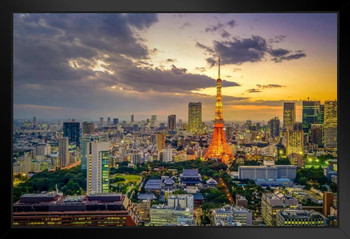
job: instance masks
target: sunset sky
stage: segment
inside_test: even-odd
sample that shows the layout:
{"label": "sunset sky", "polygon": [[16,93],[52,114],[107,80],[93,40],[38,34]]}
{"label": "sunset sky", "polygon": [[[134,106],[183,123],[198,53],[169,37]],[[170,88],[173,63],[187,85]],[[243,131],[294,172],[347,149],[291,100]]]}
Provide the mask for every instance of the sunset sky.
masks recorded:
{"label": "sunset sky", "polygon": [[301,101],[310,97],[311,100],[335,100],[337,96],[337,14],[331,13],[231,14],[156,14],[126,13],[68,14],[58,13],[56,14],[14,14],[14,68],[13,89],[14,119],[31,119],[34,115],[39,119],[57,119],[98,120],[100,116],[130,120],[130,115],[134,113],[136,121],[144,120],[154,114],[158,115],[158,119],[165,120],[169,114],[176,114],[178,119],[187,121],[188,103],[201,101],[203,105],[203,121],[214,120],[217,70],[217,59],[221,57],[221,71],[224,117],[226,121],[239,120],[267,121],[276,116],[282,118],[283,101],[296,102],[297,108],[297,120],[301,121]]}

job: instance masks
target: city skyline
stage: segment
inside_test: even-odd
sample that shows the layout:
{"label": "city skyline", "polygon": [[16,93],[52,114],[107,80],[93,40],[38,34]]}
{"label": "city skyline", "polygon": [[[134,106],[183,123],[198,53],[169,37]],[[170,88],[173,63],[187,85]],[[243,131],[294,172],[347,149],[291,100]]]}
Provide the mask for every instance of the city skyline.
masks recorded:
{"label": "city skyline", "polygon": [[109,116],[128,121],[133,113],[136,121],[157,115],[159,120],[166,120],[168,116],[174,114],[177,119],[187,120],[187,106],[189,102],[202,102],[203,121],[211,121],[214,117],[214,110],[217,70],[215,62],[218,57],[222,58],[223,100],[225,121],[243,121],[248,119],[266,122],[276,116],[282,119],[283,102],[296,102],[296,121],[301,122],[301,100],[337,100],[336,21],[336,14],[308,14],[14,14],[14,118],[63,119],[71,118],[93,120]]}

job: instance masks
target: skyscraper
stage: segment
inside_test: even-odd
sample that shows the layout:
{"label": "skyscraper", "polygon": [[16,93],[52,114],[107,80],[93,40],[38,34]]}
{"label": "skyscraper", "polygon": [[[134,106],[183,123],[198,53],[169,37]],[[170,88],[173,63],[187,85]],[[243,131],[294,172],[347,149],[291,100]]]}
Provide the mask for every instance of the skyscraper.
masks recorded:
{"label": "skyscraper", "polygon": [[84,123],[83,121],[82,127],[83,131],[83,135],[90,134],[92,134],[94,131],[94,124],[91,122],[89,122],[85,121]]}
{"label": "skyscraper", "polygon": [[35,116],[33,118],[33,127],[36,128],[37,128],[37,120]]}
{"label": "skyscraper", "polygon": [[268,122],[269,130],[270,128],[270,133],[271,137],[275,138],[276,137],[280,136],[280,121],[278,117],[276,117],[272,119]]}
{"label": "skyscraper", "polygon": [[322,104],[320,106],[320,111],[318,115],[318,124],[324,124],[324,110],[325,106],[326,105]]}
{"label": "skyscraper", "polygon": [[69,141],[69,143],[75,143],[78,148],[80,145],[80,123],[78,122],[64,122],[63,125],[63,135],[64,137],[68,137]]}
{"label": "skyscraper", "polygon": [[287,130],[286,135],[286,154],[287,156],[293,153],[302,155],[304,150],[304,133],[300,123],[295,123],[292,130]]}
{"label": "skyscraper", "polygon": [[152,127],[156,127],[157,123],[157,115],[153,115],[151,116],[150,125]]}
{"label": "skyscraper", "polygon": [[311,124],[311,136],[310,140],[312,144],[317,144],[318,146],[322,146],[323,144],[323,125],[321,124]]}
{"label": "skyscraper", "polygon": [[165,133],[157,133],[156,138],[156,143],[157,151],[160,152],[164,149],[165,149],[165,137],[166,139]]}
{"label": "skyscraper", "polygon": [[168,131],[174,131],[174,130],[176,127],[176,115],[169,115],[168,118]]}
{"label": "skyscraper", "polygon": [[88,161],[87,170],[87,195],[93,194],[100,193],[109,193],[109,142],[100,142],[96,140],[88,143],[87,148],[89,157]]}
{"label": "skyscraper", "polygon": [[220,59],[219,57],[218,68],[217,91],[216,102],[215,117],[214,126],[214,130],[211,143],[208,149],[203,158],[206,160],[211,159],[218,159],[225,164],[229,164],[231,160],[235,157],[233,156],[231,147],[229,147],[226,141],[225,133],[223,129],[224,127],[223,113],[223,109],[221,89],[222,87],[220,75]]}
{"label": "skyscraper", "polygon": [[296,119],[295,103],[291,102],[284,102],[283,117],[283,129],[285,130],[292,129]]}
{"label": "skyscraper", "polygon": [[189,103],[188,114],[188,131],[191,132],[196,133],[201,131],[202,129],[202,106],[201,102],[191,102]]}
{"label": "skyscraper", "polygon": [[317,124],[320,112],[320,101],[311,101],[307,100],[309,101],[303,101],[302,104],[302,121],[304,133],[309,133],[309,131],[311,128],[311,124]]}
{"label": "skyscraper", "polygon": [[324,116],[324,146],[327,148],[336,148],[337,146],[337,101],[325,101]]}
{"label": "skyscraper", "polygon": [[119,123],[119,119],[118,118],[114,118],[113,120],[113,124],[116,125]]}
{"label": "skyscraper", "polygon": [[108,117],[107,120],[107,125],[111,124],[110,123],[110,117]]}
{"label": "skyscraper", "polygon": [[59,166],[62,168],[68,166],[70,161],[69,146],[69,141],[68,137],[63,137],[58,140],[59,142],[58,152],[59,162]]}
{"label": "skyscraper", "polygon": [[135,122],[134,121],[134,114],[132,114],[131,117],[131,123]]}
{"label": "skyscraper", "polygon": [[103,127],[104,123],[104,118],[102,117],[100,117],[100,127]]}

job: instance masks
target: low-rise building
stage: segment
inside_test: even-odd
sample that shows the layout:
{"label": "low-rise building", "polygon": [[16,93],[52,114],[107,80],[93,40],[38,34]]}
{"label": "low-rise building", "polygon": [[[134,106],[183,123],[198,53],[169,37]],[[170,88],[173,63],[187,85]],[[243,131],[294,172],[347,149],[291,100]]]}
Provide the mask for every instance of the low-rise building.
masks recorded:
{"label": "low-rise building", "polygon": [[306,226],[326,226],[327,224],[327,218],[320,213],[312,210],[311,211],[305,210],[293,210],[287,209],[285,210],[280,210],[277,214],[276,222],[276,226],[301,226],[305,227]]}

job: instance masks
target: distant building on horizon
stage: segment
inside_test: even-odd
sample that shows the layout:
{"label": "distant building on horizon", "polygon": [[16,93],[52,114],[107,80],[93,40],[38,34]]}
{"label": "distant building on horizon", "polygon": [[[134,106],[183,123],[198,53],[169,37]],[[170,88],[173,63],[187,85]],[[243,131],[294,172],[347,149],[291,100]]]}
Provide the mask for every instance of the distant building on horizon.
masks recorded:
{"label": "distant building on horizon", "polygon": [[174,131],[176,127],[176,115],[169,115],[168,118],[168,131]]}
{"label": "distant building on horizon", "polygon": [[90,134],[94,133],[94,123],[85,121],[86,122],[83,122],[82,126],[83,132],[83,136],[87,134]]}

